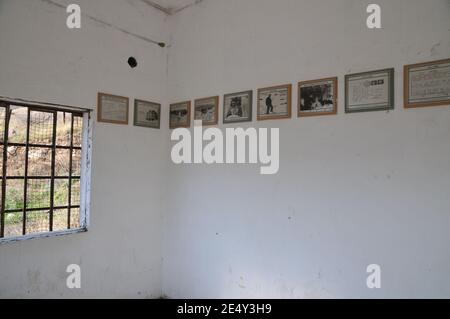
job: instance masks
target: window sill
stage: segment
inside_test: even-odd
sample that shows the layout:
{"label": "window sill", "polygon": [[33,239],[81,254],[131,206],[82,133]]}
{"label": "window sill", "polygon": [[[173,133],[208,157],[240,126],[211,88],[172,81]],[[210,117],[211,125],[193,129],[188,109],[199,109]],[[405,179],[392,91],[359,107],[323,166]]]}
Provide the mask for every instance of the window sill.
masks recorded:
{"label": "window sill", "polygon": [[75,234],[87,232],[89,230],[86,228],[78,228],[80,229],[75,229],[60,231],[51,232],[36,234],[32,234],[18,237],[4,238],[0,239],[0,246],[6,244],[10,243],[23,241],[40,239],[47,238],[57,237]]}

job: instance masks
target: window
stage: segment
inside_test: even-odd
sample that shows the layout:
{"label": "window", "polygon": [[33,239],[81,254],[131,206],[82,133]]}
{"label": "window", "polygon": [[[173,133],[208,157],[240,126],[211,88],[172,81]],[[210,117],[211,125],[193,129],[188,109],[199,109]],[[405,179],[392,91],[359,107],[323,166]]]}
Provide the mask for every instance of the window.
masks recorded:
{"label": "window", "polygon": [[7,102],[0,100],[0,173],[2,177],[0,186],[0,240],[28,238],[86,230],[87,226],[86,199],[87,183],[86,164],[88,156],[86,150],[87,128],[90,114],[85,110],[51,107],[47,107],[43,104],[30,105]]}

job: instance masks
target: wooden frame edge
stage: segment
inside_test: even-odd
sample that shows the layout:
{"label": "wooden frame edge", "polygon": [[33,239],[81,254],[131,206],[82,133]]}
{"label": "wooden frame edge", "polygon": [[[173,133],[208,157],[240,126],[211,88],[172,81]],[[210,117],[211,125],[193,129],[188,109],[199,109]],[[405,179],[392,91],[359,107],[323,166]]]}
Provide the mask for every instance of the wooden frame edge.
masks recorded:
{"label": "wooden frame edge", "polygon": [[[222,124],[226,125],[229,124],[247,123],[253,121],[253,100],[254,94],[253,89],[249,90],[225,94],[223,95],[222,108]],[[250,109],[249,119],[245,120],[228,122],[225,122],[225,98],[230,95],[233,95],[244,94],[246,93],[250,93]]]}
{"label": "wooden frame edge", "polygon": [[[129,125],[129,116],[130,98],[128,97],[117,95],[102,92],[98,92],[97,95],[97,122],[101,123],[105,123],[121,125]],[[109,96],[124,99],[128,100],[127,101],[126,121],[122,121],[106,120],[102,119],[101,114],[102,110],[101,97],[103,96]]]}
{"label": "wooden frame edge", "polygon": [[210,123],[206,123],[206,124],[202,122],[202,126],[214,126],[218,125],[219,121],[219,108],[220,96],[218,95],[216,96],[212,96],[203,98],[199,98],[194,100],[194,122],[195,120],[195,113],[196,103],[199,101],[211,99],[214,99],[215,101],[216,106],[215,115],[215,121]]}
{"label": "wooden frame edge", "polygon": [[[191,110],[192,106],[192,101],[188,100],[190,101],[186,101],[175,103],[173,103],[169,104],[169,129],[172,130],[178,128],[190,128],[191,126],[191,118],[192,114]],[[183,125],[177,125],[175,126],[171,125],[170,117],[171,107],[174,106],[178,105],[181,104],[188,104],[188,108],[187,106],[188,112],[188,120],[187,124]]]}
{"label": "wooden frame edge", "polygon": [[450,58],[446,58],[448,59],[443,59],[432,61],[418,63],[405,65],[403,71],[404,72],[403,81],[404,89],[403,87],[404,99],[404,104],[403,102],[404,109],[410,109],[427,107],[444,106],[450,105],[450,97],[448,100],[431,102],[409,103],[409,72],[411,68],[418,67],[426,66],[444,63],[450,63]]}
{"label": "wooden frame edge", "polygon": [[[338,89],[339,91],[338,82],[338,77],[336,76],[334,77],[330,77],[313,80],[303,81],[298,82],[298,88],[297,95],[298,93],[297,113],[297,118],[308,117],[320,116],[337,115],[338,113]],[[301,96],[300,89],[301,85],[313,83],[318,82],[322,82],[325,81],[333,81],[335,88],[333,96],[335,103],[334,110],[330,112],[319,112],[315,113],[303,112],[300,111]]]}
{"label": "wooden frame edge", "polygon": [[[283,119],[291,119],[292,117],[292,85],[290,82],[289,84],[279,85],[267,87],[265,87],[257,89],[257,121],[263,121]],[[282,88],[288,88],[288,113],[287,115],[277,116],[272,116],[262,117],[259,113],[259,99],[261,91],[266,90],[275,89],[279,89]]]}
{"label": "wooden frame edge", "polygon": [[[140,127],[155,129],[161,129],[161,120],[162,104],[160,103],[150,101],[146,100],[138,99],[134,99],[133,110],[133,126]],[[137,107],[137,103],[139,103],[140,102],[152,104],[155,104],[159,106],[159,112],[158,127],[148,126],[136,124],[137,118],[137,111],[136,113]]]}

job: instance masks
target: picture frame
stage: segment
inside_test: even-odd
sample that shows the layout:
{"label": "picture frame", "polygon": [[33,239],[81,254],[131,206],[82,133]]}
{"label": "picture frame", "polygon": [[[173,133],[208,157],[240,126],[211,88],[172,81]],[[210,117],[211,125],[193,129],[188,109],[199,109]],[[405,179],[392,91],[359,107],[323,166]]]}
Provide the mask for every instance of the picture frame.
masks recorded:
{"label": "picture frame", "polygon": [[404,66],[404,108],[432,107],[433,106],[450,105],[450,59],[445,59],[428,62],[413,64]]}
{"label": "picture frame", "polygon": [[303,81],[298,83],[298,117],[306,117],[328,115],[336,115],[338,111],[338,77],[330,77],[316,80]]}
{"label": "picture frame", "polygon": [[184,102],[174,103],[170,105],[170,109],[169,124],[170,129],[181,128],[189,128],[191,125],[191,101],[186,101]]}
{"label": "picture frame", "polygon": [[257,110],[257,117],[258,121],[270,120],[279,119],[287,119],[292,117],[292,84],[286,84],[258,89]]}
{"label": "picture frame", "polygon": [[248,91],[239,92],[235,93],[225,94],[223,100],[223,124],[250,122],[252,121],[253,95],[253,89]]}
{"label": "picture frame", "polygon": [[202,125],[207,126],[218,125],[219,105],[219,96],[214,96],[212,97],[203,98],[199,99],[196,99],[194,103],[194,120],[202,120]]}
{"label": "picture frame", "polygon": [[345,112],[348,113],[366,112],[377,111],[386,111],[394,109],[395,105],[395,96],[394,92],[395,88],[394,77],[394,68],[384,69],[345,75]]}
{"label": "picture frame", "polygon": [[134,126],[151,128],[156,129],[160,129],[161,119],[161,104],[153,102],[143,100],[135,99],[134,102]]}
{"label": "picture frame", "polygon": [[124,125],[128,125],[129,119],[129,98],[117,95],[115,95],[99,92],[97,100],[97,121],[100,122],[114,124]]}

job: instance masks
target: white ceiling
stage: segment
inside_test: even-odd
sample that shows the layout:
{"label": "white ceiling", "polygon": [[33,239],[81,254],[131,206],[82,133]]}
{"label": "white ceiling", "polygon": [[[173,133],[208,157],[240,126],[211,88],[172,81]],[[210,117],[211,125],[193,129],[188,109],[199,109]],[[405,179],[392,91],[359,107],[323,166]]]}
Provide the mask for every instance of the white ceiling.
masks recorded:
{"label": "white ceiling", "polygon": [[153,0],[153,2],[169,10],[170,11],[176,11],[184,7],[192,4],[196,2],[195,0]]}

